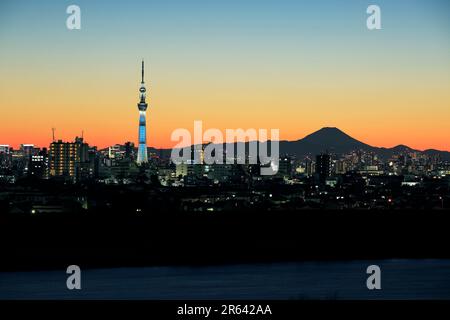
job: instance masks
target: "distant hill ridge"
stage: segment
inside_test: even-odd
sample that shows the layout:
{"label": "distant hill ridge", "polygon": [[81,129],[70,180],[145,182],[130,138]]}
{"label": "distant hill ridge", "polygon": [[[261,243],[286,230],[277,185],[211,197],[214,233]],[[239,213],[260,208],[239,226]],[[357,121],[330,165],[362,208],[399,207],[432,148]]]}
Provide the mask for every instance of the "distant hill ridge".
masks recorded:
{"label": "distant hill ridge", "polygon": [[319,154],[326,151],[336,154],[342,154],[350,152],[354,150],[360,150],[371,151],[379,155],[384,158],[387,158],[396,153],[409,151],[410,152],[417,152],[429,155],[440,155],[443,160],[450,160],[450,152],[431,149],[423,150],[423,151],[414,149],[404,145],[398,145],[392,148],[376,147],[367,144],[353,138],[337,128],[333,127],[325,127],[303,138],[296,141],[280,141],[280,153],[294,154],[300,156],[310,154]]}
{"label": "distant hill ridge", "polygon": [[[450,152],[431,149],[421,151],[413,149],[405,145],[398,145],[392,148],[376,147],[367,144],[353,138],[341,130],[335,127],[325,127],[300,139],[295,141],[290,141],[280,140],[280,155],[286,154],[295,155],[299,157],[310,155],[314,156],[321,153],[327,152],[335,154],[344,154],[356,150],[360,150],[371,151],[377,154],[383,158],[388,158],[394,154],[407,151],[412,152],[417,152],[429,155],[439,155],[442,160],[450,161]],[[170,156],[170,149],[158,149],[149,147],[149,151],[160,155],[166,157]]]}

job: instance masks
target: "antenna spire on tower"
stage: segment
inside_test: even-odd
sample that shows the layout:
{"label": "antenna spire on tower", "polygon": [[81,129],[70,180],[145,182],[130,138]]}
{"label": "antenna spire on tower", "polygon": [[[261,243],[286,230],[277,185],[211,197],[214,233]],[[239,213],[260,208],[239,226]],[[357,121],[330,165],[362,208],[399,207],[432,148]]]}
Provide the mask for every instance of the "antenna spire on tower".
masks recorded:
{"label": "antenna spire on tower", "polygon": [[142,60],[142,81],[140,82],[144,83],[144,60]]}

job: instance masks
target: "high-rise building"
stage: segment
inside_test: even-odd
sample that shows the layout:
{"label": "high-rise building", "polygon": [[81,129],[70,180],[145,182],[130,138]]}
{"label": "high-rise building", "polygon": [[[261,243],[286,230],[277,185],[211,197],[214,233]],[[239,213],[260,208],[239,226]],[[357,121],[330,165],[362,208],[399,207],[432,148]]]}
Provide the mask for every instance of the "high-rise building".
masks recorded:
{"label": "high-rise building", "polygon": [[335,173],[338,174],[344,174],[348,171],[347,168],[348,168],[347,163],[345,160],[340,160],[342,159],[338,160],[337,160],[335,164]]}
{"label": "high-rise building", "polygon": [[130,142],[126,142],[125,145],[125,158],[129,159],[133,159],[134,157],[134,143]]}
{"label": "high-rise building", "polygon": [[330,176],[331,174],[332,166],[331,159],[330,155],[326,154],[316,155],[316,172],[319,178],[320,183],[321,182],[325,182],[326,178]]}
{"label": "high-rise building", "polygon": [[10,152],[10,146],[8,145],[0,145],[0,155],[1,153],[5,154],[9,154]]}
{"label": "high-rise building", "polygon": [[20,146],[20,150],[23,154],[24,156],[28,158],[30,156],[37,153],[35,150],[36,149],[34,145],[32,144],[21,144]]}
{"label": "high-rise building", "polygon": [[3,169],[7,169],[11,167],[12,161],[12,156],[11,152],[10,147],[9,145],[0,145],[0,174]]}
{"label": "high-rise building", "polygon": [[60,140],[52,142],[50,146],[49,158],[50,176],[71,178],[75,180],[80,172],[83,163],[89,162],[89,156],[88,152],[89,148],[88,144],[83,142],[83,138],[76,137],[74,142],[64,142]]}
{"label": "high-rise building", "polygon": [[39,178],[48,178],[48,167],[49,165],[47,149],[43,148],[37,155],[30,155],[30,159],[28,167],[28,175]]}
{"label": "high-rise building", "polygon": [[315,164],[311,159],[307,158],[305,161],[305,173],[307,177],[312,177],[315,172],[315,168],[316,168]]}
{"label": "high-rise building", "polygon": [[144,61],[142,61],[142,77],[140,90],[140,101],[137,105],[139,110],[139,124],[138,149],[137,164],[142,164],[148,162],[147,148],[146,137],[146,112],[148,105],[146,102],[146,90],[144,80]]}
{"label": "high-rise building", "polygon": [[292,162],[290,157],[286,156],[285,157],[281,157],[279,160],[279,168],[277,174],[279,176],[285,178],[290,178],[292,175]]}

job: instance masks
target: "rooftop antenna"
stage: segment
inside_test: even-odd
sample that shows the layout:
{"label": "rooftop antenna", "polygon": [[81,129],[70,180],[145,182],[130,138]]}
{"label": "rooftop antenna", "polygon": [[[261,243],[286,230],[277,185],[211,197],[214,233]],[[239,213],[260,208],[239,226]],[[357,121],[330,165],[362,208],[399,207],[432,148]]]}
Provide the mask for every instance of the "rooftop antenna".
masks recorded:
{"label": "rooftop antenna", "polygon": [[56,128],[53,127],[52,130],[52,141],[55,142],[55,132]]}
{"label": "rooftop antenna", "polygon": [[82,140],[84,137],[84,130],[82,130],[81,135]]}

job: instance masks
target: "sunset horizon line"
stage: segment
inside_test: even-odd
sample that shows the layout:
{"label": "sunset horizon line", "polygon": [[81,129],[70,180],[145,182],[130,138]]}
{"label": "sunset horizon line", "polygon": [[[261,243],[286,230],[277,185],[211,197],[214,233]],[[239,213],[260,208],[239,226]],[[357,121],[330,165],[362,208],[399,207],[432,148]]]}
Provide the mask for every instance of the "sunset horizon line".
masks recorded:
{"label": "sunset horizon line", "polygon": [[[351,138],[370,147],[384,149],[392,149],[398,147],[406,147],[414,151],[423,152],[429,151],[450,152],[448,149],[438,149],[430,147],[425,148],[420,148],[412,147],[404,143],[398,143],[391,146],[381,145],[374,145],[365,142],[354,137],[338,127],[327,125],[309,133],[300,138],[294,139],[279,139],[275,140],[269,139],[236,140],[232,142],[221,142],[224,143],[238,143],[275,141],[282,142],[294,142],[302,140],[311,135],[325,129],[335,129],[341,132]],[[82,137],[90,146],[97,147],[99,151],[115,145],[123,145],[128,142],[132,142],[136,148],[136,141],[126,139],[120,143],[92,143],[84,137],[87,135],[85,129],[81,135],[76,135],[71,139],[58,138],[53,141],[57,141],[70,142],[78,137]],[[44,148],[47,146],[27,141],[29,142],[12,144],[6,143],[0,143],[0,145],[7,145],[14,149],[19,149],[21,145],[33,145],[36,147]],[[174,149],[178,141],[173,141],[173,146],[162,145],[158,146],[150,145],[146,147],[158,150],[167,150]],[[206,141],[201,144],[219,144],[219,142]],[[182,147],[192,146],[196,144],[192,143]],[[52,142],[50,138],[48,144],[49,147]],[[241,128],[236,128],[231,130],[243,129]]]}

